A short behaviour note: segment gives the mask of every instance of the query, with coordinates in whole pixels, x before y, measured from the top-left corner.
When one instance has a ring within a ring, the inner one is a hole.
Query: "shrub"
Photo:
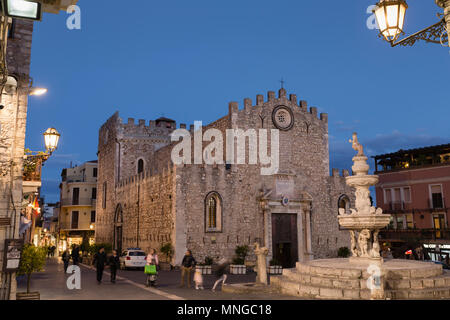
[[[274,258],[275,259],[271,259],[269,263],[270,266],[280,266],[281,264],[278,260]]]
[[[163,244],[160,249],[160,252],[166,256],[166,260],[171,261],[174,252],[173,247],[171,243],[165,243],[167,244]]]
[[[342,247],[338,249],[338,257],[340,257],[345,258],[350,256],[350,251],[348,247]]]
[[[233,264],[236,265],[244,265],[245,263],[245,259],[248,254],[249,250],[249,247],[246,245],[242,245],[244,246],[237,246],[235,250],[235,253],[236,255],[233,260]]]
[[[214,260],[212,257],[208,257],[208,255],[205,259],[204,265],[209,266],[211,266],[213,264]]]
[[[39,248],[34,246],[30,244],[25,244],[22,250],[21,259],[19,264],[19,268],[18,275],[27,275],[27,293],[30,293],[30,284],[31,276],[33,272],[38,272],[42,271],[46,263],[46,259],[47,251],[45,247],[41,247]]]
[[[95,255],[99,250],[102,246],[104,248],[106,253],[108,254],[112,252],[112,245],[108,243],[98,243],[100,244],[95,244],[91,245],[88,247],[88,251],[90,255]]]

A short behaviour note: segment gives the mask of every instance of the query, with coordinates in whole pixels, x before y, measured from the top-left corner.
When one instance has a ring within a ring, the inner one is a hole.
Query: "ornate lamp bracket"
[[[444,46],[448,46],[448,31],[446,28],[446,22],[444,17],[439,22],[427,28],[413,34],[407,37],[396,42],[390,42],[391,46],[394,47],[398,45],[405,46],[413,46],[417,41],[421,40],[432,43],[440,44]]]

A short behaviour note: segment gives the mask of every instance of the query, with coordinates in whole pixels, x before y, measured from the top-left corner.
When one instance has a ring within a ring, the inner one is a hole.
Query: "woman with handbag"
[[[158,256],[155,249],[150,249],[150,251],[146,258],[147,263],[145,267],[145,272],[147,275],[146,285],[149,286],[155,286],[157,278],[159,266],[159,261]]]

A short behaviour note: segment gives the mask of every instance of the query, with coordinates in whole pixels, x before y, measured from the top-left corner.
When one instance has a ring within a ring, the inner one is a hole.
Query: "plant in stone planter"
[[[18,275],[27,275],[27,293],[17,293],[17,299],[28,300],[32,299],[37,300],[41,298],[39,292],[30,292],[30,288],[31,278],[32,273],[42,271],[45,265],[47,252],[46,252],[45,248],[40,248],[30,244],[26,244],[23,248],[20,262],[19,267]]]
[[[338,257],[345,258],[349,257],[350,255],[350,251],[348,247],[340,247],[338,250]]]
[[[170,263],[172,260],[172,256],[173,258],[174,251],[173,247],[171,243],[165,243],[167,244],[163,244],[160,248],[160,252],[166,257],[166,262],[164,263],[160,263],[162,269],[167,269],[172,270],[172,266]]]
[[[249,247],[246,245],[242,245],[244,246],[237,246],[235,250],[235,257],[233,258],[232,265],[230,265],[230,273],[233,274],[246,274],[246,271],[245,260],[247,256],[249,251]]]
[[[278,275],[282,274],[282,271],[283,269],[280,262],[276,259],[274,258],[269,261],[269,274],[274,275]]]
[[[201,263],[197,265],[197,269],[199,269],[203,275],[211,275],[212,273],[212,266],[214,261],[213,258],[209,257],[206,257],[204,263]]]

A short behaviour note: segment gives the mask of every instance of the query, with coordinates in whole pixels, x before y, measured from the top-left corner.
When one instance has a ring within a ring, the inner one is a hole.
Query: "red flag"
[[[34,200],[33,205],[32,207],[35,212],[35,214],[37,217],[40,213],[40,209],[39,204],[37,198],[37,196]]]

